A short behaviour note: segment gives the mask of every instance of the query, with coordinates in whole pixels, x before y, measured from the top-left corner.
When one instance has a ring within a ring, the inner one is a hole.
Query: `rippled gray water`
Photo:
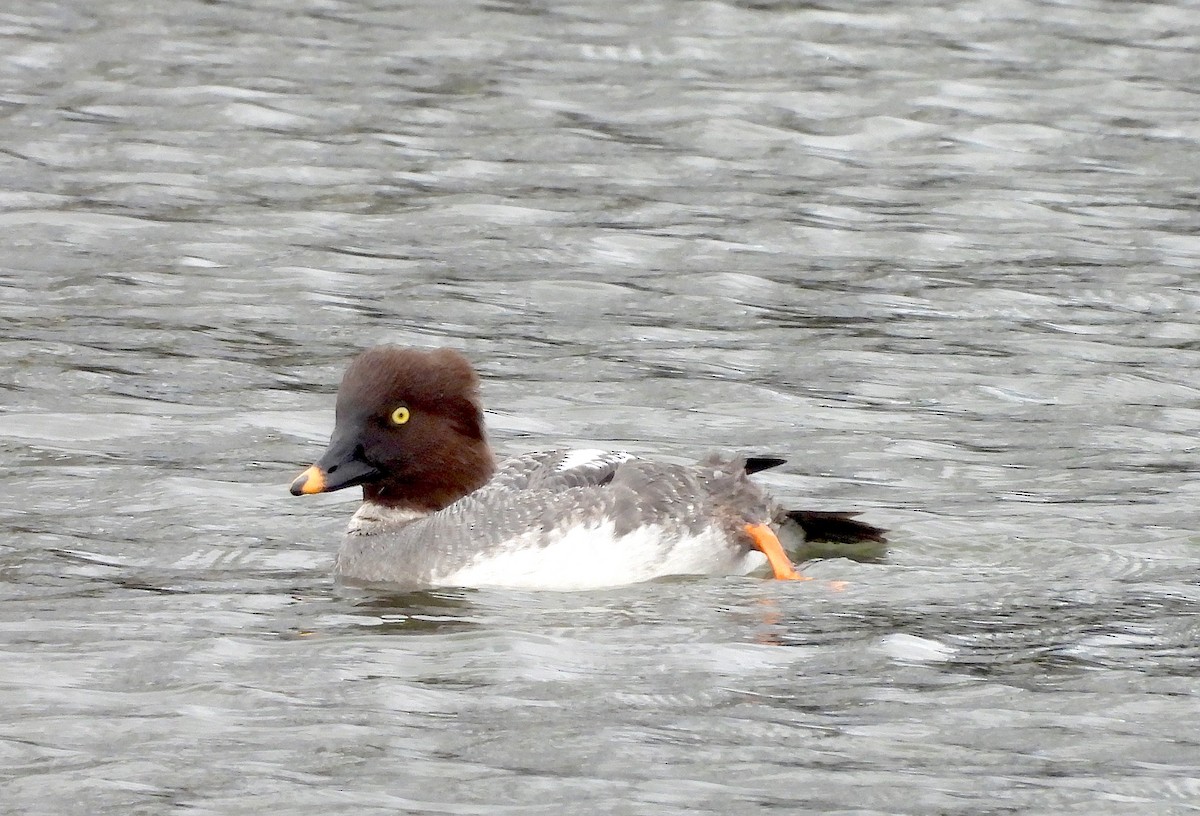
[[[1200,27],[1191,4],[1094,2],[831,3],[212,2],[13,3],[0,14],[0,447],[0,811],[36,814],[622,813],[1179,814],[1200,811],[1200,489],[1196,478],[1200,351]],[[444,591],[389,597],[337,588],[328,572],[353,496],[292,499],[286,485],[326,441],[339,371],[358,348],[380,341],[462,347],[480,364],[495,442],[504,454],[574,442],[691,458],[714,447],[790,456],[769,481],[779,496],[811,508],[857,509],[894,532],[885,561],[819,560],[808,571],[849,585],[689,578],[594,593]]]

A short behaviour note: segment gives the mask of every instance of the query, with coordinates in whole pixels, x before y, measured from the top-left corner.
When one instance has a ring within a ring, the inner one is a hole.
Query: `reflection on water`
[[[377,624],[379,633],[448,635],[478,627],[482,623],[473,617],[468,591],[422,591],[397,594],[382,590],[361,590],[361,598],[354,603],[354,623],[360,623],[364,619],[373,619]]]
[[[293,3],[102,3],[29,3],[6,13],[0,91],[0,322],[0,675],[5,801],[21,813],[246,812],[671,812],[1042,813],[1185,813],[1199,798],[1196,450],[1200,418],[1194,94],[1199,41],[1186,3],[962,3],[935,10],[916,3],[621,3],[605,5]],[[761,477],[787,506],[854,511],[892,531],[889,552],[809,548],[811,583],[678,579],[596,593],[378,592],[332,585],[329,567],[354,497],[291,501],[286,483],[328,436],[336,381],[357,349],[381,341],[463,348],[483,372],[492,438],[502,453],[578,443],[688,459],[717,447],[789,459]]]

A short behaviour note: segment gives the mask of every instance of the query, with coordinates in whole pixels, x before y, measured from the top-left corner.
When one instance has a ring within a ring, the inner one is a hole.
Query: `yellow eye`
[[[391,421],[396,425],[402,425],[409,421],[410,417],[410,412],[408,408],[404,406],[400,406],[393,410],[390,416]]]

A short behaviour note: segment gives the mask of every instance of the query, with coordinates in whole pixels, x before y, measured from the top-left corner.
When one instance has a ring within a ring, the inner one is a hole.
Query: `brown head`
[[[485,435],[478,377],[462,354],[449,349],[423,350],[379,345],[360,354],[348,367],[338,391],[334,430],[328,447],[319,460],[292,483],[292,494],[322,493],[362,484],[365,500],[388,506],[424,511],[439,510],[487,483],[496,465]]]

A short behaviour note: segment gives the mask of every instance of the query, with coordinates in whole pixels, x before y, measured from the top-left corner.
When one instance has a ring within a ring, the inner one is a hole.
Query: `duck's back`
[[[620,452],[561,450],[528,454],[506,461],[485,486],[442,510],[428,515],[387,518],[387,512],[364,504],[338,556],[337,572],[343,577],[366,582],[471,586],[488,585],[567,589],[610,586],[675,574],[724,574],[748,571],[763,560],[749,549],[739,532],[747,522],[768,522],[774,509],[761,489],[747,478],[742,460],[713,458],[692,466],[645,461]]]

